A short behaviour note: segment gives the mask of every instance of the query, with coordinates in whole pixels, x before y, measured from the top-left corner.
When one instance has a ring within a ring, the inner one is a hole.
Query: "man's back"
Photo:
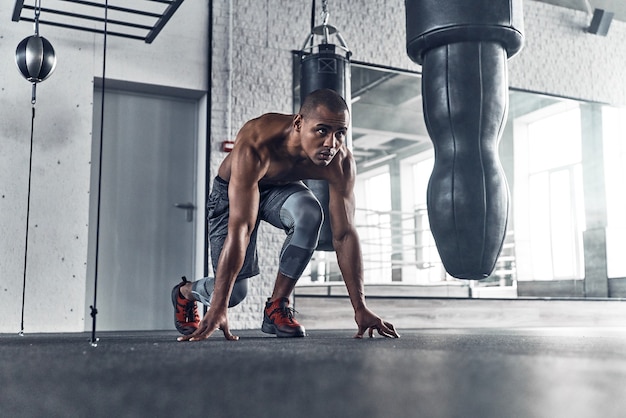
[[[238,133],[234,149],[222,163],[217,174],[228,182],[234,174],[256,177],[257,181],[264,184],[281,184],[299,180],[312,179],[334,179],[341,170],[337,170],[349,153],[344,142],[348,121],[347,111],[336,115],[321,106],[314,114],[307,116],[272,113],[265,114],[246,123]]]

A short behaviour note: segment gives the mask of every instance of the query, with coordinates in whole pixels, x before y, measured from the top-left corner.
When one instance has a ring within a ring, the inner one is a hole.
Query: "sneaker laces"
[[[290,321],[294,321],[295,312],[296,313],[298,313],[294,308],[290,307],[285,304],[281,305],[283,306],[280,305],[272,310],[268,317],[272,317],[275,313],[279,313],[280,317],[282,318],[286,318]]]

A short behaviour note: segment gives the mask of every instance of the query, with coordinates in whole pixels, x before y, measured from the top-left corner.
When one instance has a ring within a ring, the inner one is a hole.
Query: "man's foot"
[[[184,335],[189,335],[196,331],[199,325],[200,318],[195,301],[184,298],[180,292],[180,288],[184,285],[189,283],[184,275],[182,278],[182,282],[175,286],[172,291],[171,296],[172,302],[175,310],[174,317],[174,323],[177,330]]]
[[[304,327],[297,322],[294,317],[295,310],[289,307],[289,300],[287,297],[278,299],[273,302],[268,301],[264,310],[264,317],[262,325],[262,331],[271,334],[276,334],[277,337],[302,337],[306,336]]]

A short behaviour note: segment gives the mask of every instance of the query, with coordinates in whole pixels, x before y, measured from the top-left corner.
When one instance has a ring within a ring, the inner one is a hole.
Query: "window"
[[[356,199],[356,209],[355,220],[362,247],[364,270],[364,279],[366,283],[386,283],[392,281],[392,260],[391,199],[390,176],[388,167],[384,166],[376,170],[373,170],[362,176],[358,176],[355,189]]]
[[[366,284],[404,284],[423,289],[446,288],[448,293],[430,290],[415,294],[434,296],[484,297],[584,297],[585,265],[594,266],[595,281],[605,262],[609,278],[615,278],[609,297],[626,297],[626,170],[626,109],[513,90],[509,91],[509,113],[499,146],[500,159],[511,191],[511,209],[504,245],[492,276],[480,281],[458,280],[448,275],[442,265],[430,230],[426,200],[428,184],[434,161],[434,151],[423,119],[420,75],[353,62],[351,66],[352,104],[352,149],[357,165],[357,228],[362,240]],[[334,252],[316,253],[303,283],[341,281]],[[597,231],[606,225],[606,261],[603,256],[604,234]],[[587,242],[582,245],[588,221],[595,233],[585,235]]]
[[[519,276],[519,280],[544,280],[584,278],[582,235],[584,228],[584,206],[582,197],[581,128],[580,108],[574,103],[559,103],[515,119],[516,166],[515,185],[517,192],[515,196],[516,228],[517,239],[525,241],[526,250],[519,254],[518,262],[527,265]]]
[[[403,159],[401,165],[401,175],[403,183],[402,192],[402,208],[404,214],[403,225],[404,259],[408,261],[403,268],[403,278],[406,283],[427,284],[436,283],[449,279],[441,262],[430,228],[427,209],[427,193],[428,183],[434,163],[434,158],[432,149],[408,158]]]
[[[626,176],[626,109],[620,109],[604,106],[602,110],[604,147],[604,160],[607,207],[607,269],[609,278],[626,277],[626,196],[625,192]]]

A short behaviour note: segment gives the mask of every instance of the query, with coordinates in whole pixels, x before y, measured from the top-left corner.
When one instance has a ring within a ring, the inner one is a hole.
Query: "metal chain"
[[[39,20],[41,9],[41,0],[36,0],[35,3],[35,11],[34,9],[35,15],[35,20],[34,24],[35,28],[35,35],[39,37]]]
[[[328,0],[322,0],[322,23],[323,25],[327,25],[328,23],[329,15],[328,4]]]

